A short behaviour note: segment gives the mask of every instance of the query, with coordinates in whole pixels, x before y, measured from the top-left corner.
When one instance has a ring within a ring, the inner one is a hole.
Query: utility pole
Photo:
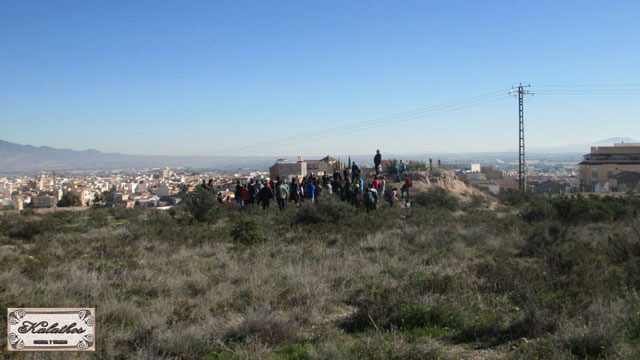
[[[512,87],[510,93],[518,98],[519,110],[519,164],[518,175],[519,191],[526,191],[526,173],[525,150],[524,125],[524,95],[533,95],[528,89],[532,85],[520,83]]]

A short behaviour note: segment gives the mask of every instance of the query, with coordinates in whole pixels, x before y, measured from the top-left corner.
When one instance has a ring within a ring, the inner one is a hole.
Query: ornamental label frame
[[[95,327],[96,329],[95,308],[7,308],[7,350],[11,352],[32,351],[96,351]]]

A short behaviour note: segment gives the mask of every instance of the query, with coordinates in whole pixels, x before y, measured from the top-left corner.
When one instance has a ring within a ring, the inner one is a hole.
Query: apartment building
[[[591,147],[591,152],[583,156],[583,161],[579,163],[582,190],[592,192],[605,192],[617,190],[617,185],[618,181],[612,181],[620,174],[624,172],[640,173],[640,144],[634,143],[617,143],[612,146],[607,146]],[[626,183],[625,188],[633,188],[636,186]],[[632,178],[628,174],[624,174],[626,179]]]

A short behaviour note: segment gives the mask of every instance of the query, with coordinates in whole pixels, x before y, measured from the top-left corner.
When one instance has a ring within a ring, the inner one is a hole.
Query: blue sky
[[[372,119],[508,88],[520,80],[534,85],[640,84],[640,1],[374,1],[41,1],[3,0],[0,11],[0,139],[25,144],[139,154],[215,155],[228,152],[240,155],[355,154],[370,153],[378,147],[387,153],[500,151],[517,148],[517,102],[510,98],[407,122],[242,153],[238,149],[266,141]],[[536,95],[526,100],[527,146],[535,147],[583,143],[618,136],[640,139],[638,95]]]

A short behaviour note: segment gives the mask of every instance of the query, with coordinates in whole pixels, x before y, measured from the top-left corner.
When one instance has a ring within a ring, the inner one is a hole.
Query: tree
[[[71,192],[68,192],[64,193],[61,199],[57,204],[58,208],[59,207],[82,206],[82,202],[79,195],[75,193]]]
[[[96,193],[94,197],[93,203],[95,207],[95,205],[99,205],[103,206],[110,205],[114,203],[114,200],[115,186],[108,191],[105,191],[101,193]]]
[[[199,186],[193,191],[186,194],[183,201],[186,211],[196,220],[200,222],[212,222],[219,210],[215,194],[205,190]]]

